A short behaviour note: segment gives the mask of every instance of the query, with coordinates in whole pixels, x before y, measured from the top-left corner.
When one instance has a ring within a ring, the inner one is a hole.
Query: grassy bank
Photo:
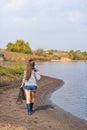
[[[15,78],[13,77],[17,78],[19,75],[23,74],[24,68],[20,66],[18,67],[11,68],[3,67],[0,66],[0,76],[6,76],[10,78]]]

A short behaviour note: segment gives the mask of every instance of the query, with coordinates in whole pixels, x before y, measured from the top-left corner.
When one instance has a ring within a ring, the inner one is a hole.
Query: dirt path
[[[18,95],[17,87],[20,86],[20,81],[15,81],[9,82],[8,86],[7,87],[8,89],[5,87],[0,89],[0,130],[87,130],[87,122],[79,119],[75,117],[68,113],[64,112],[60,109],[58,109],[49,102],[47,96],[48,92],[50,94],[51,92],[60,87],[63,83],[62,81],[57,79],[45,76],[42,76],[41,80],[38,83],[38,88],[36,96],[36,100],[34,106],[34,111],[33,115],[29,116],[27,113],[26,105],[24,100],[23,104],[19,105],[16,104],[16,100]]]

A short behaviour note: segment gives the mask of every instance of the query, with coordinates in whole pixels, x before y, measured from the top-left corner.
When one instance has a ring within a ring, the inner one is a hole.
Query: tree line
[[[14,52],[18,52],[28,54],[34,54],[38,56],[43,56],[45,58],[49,57],[48,58],[50,59],[59,60],[63,57],[66,57],[72,60],[87,60],[87,52],[85,51],[86,52],[82,52],[79,50],[75,51],[73,50],[67,51],[55,50],[51,49],[46,51],[47,50],[42,49],[38,49],[33,51],[31,48],[29,43],[24,41],[25,40],[16,40],[16,42],[15,43],[9,42],[6,47],[6,50],[9,51]]]

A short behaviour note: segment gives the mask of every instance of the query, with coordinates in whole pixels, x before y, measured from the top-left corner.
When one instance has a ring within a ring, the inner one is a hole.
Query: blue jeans
[[[24,86],[24,89],[29,90],[37,91],[35,90],[37,90],[37,86],[33,85],[29,86]]]

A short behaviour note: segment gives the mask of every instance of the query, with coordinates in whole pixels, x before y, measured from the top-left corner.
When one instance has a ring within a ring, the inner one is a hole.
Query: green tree
[[[85,51],[86,52],[82,52],[83,57],[84,56],[87,56],[87,52]]]
[[[55,50],[50,49],[52,50],[48,50],[48,54],[51,55],[53,55],[54,51]]]
[[[23,52],[26,53],[30,53],[31,55],[32,51],[30,47],[28,42],[26,42],[26,43],[23,47]]]
[[[77,60],[78,59],[78,55],[76,51],[72,50],[70,52],[69,50],[68,56],[69,54],[69,58],[71,58],[73,60]]]
[[[6,47],[8,48],[5,50],[9,51],[12,51],[13,45],[13,43],[9,42]]]
[[[16,42],[14,43],[8,43],[7,46],[6,50],[8,51],[19,52],[31,54],[32,52],[31,47],[30,49],[30,44],[29,43],[22,40],[16,40]]]

